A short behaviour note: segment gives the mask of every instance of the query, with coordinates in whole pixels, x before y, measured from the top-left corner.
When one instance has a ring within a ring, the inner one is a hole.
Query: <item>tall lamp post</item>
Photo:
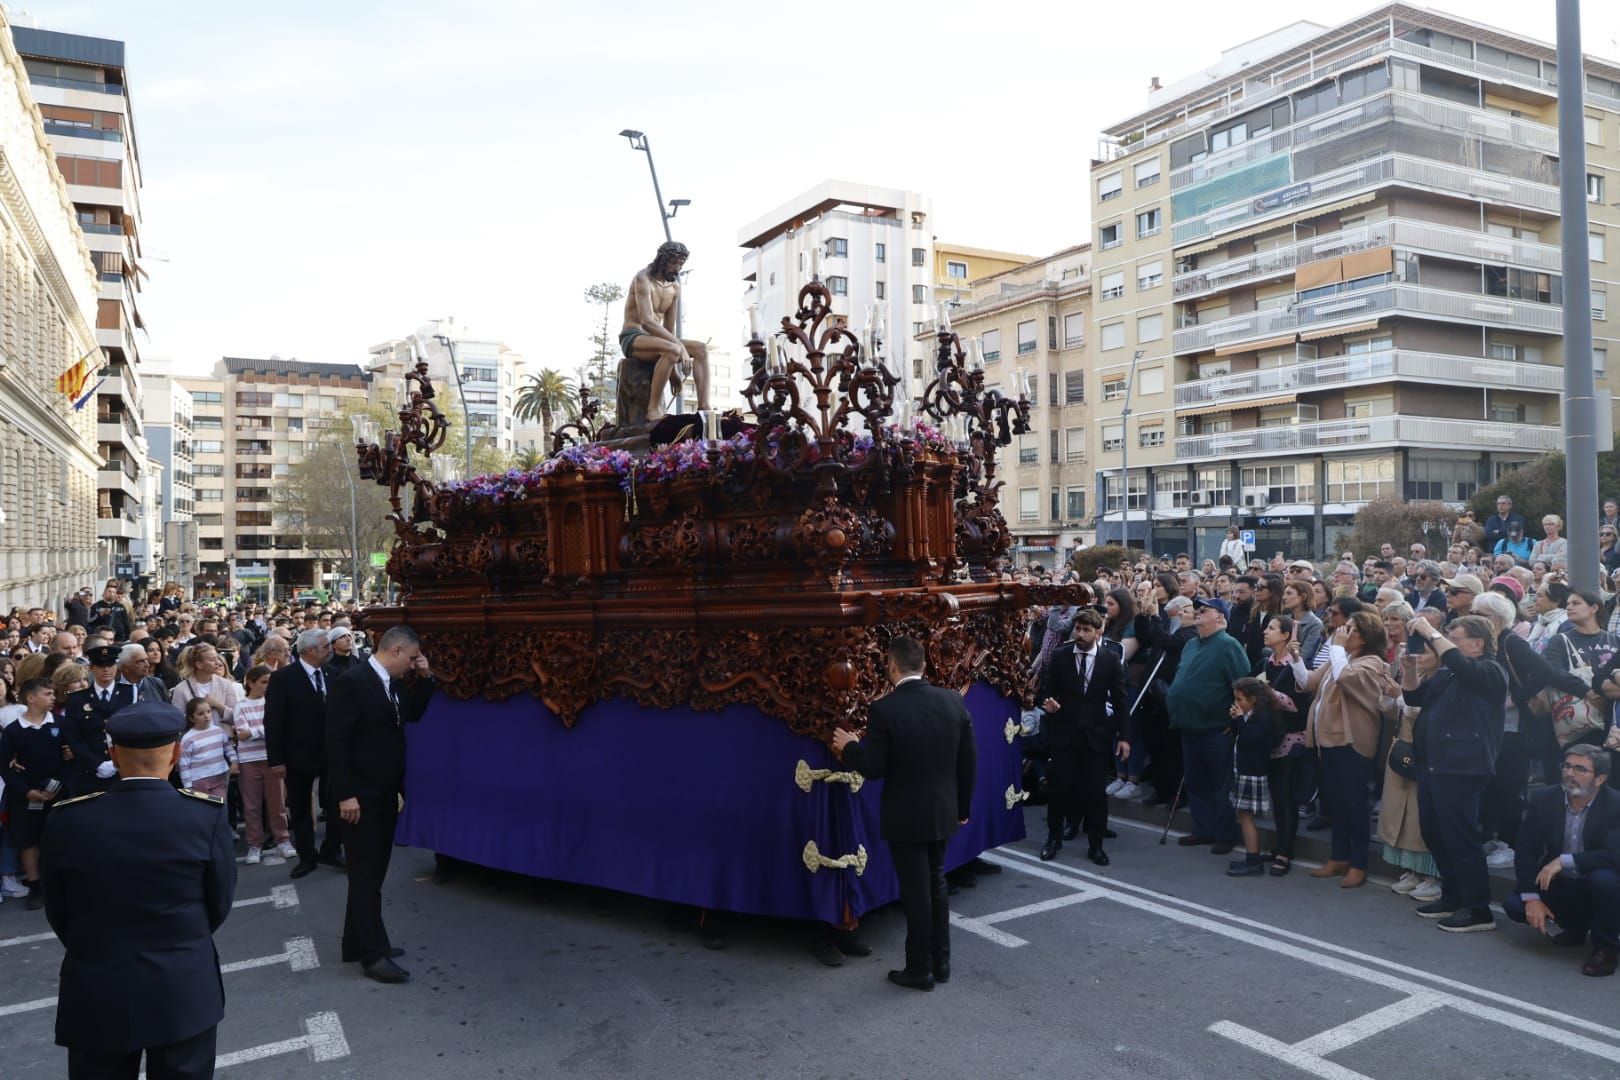
[[[1128,530],[1130,514],[1129,509],[1129,439],[1128,424],[1131,413],[1131,401],[1138,364],[1143,355],[1139,349],[1133,355],[1128,374],[1121,417],[1122,489],[1122,546],[1129,550],[1129,539]],[[1151,557],[1150,542],[1144,541],[1144,551]]]
[[[643,132],[632,129],[623,129],[619,134],[627,139],[632,149],[646,154],[662,226],[666,237],[666,243],[673,240],[670,221],[674,219],[681,207],[690,205],[690,199],[672,199],[666,204],[662,196],[649,141]],[[683,315],[682,306],[678,301],[676,309],[676,326],[675,333],[677,338],[683,337]]]
[[[433,339],[447,349],[463,412],[463,426],[465,453],[465,476],[474,477],[472,450],[471,419],[465,395],[465,385],[458,361],[454,340],[445,334],[436,334]],[[413,338],[413,348],[421,358],[425,359],[426,351],[425,343],[419,338]]]
[[[353,474],[345,459],[342,470],[348,482],[351,507],[351,579],[352,599],[359,602],[361,594],[361,581],[359,571],[359,545],[357,517],[357,497]],[[352,431],[358,440],[361,427],[358,416],[351,415],[349,419]]]

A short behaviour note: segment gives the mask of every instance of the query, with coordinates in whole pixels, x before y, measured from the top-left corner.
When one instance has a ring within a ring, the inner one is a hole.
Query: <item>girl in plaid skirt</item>
[[[1259,848],[1259,837],[1254,818],[1256,813],[1270,813],[1271,802],[1267,776],[1271,751],[1281,742],[1283,728],[1269,687],[1259,679],[1245,678],[1234,683],[1231,732],[1234,736],[1234,780],[1231,790],[1231,799],[1244,841],[1245,856],[1230,863],[1226,873],[1230,876],[1257,876],[1266,872]]]

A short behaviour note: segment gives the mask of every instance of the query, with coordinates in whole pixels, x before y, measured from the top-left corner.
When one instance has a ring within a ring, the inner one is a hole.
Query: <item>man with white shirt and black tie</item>
[[[1040,851],[1041,860],[1052,860],[1061,848],[1064,817],[1072,820],[1083,816],[1088,833],[1088,857],[1099,866],[1110,863],[1102,845],[1107,824],[1106,787],[1116,753],[1122,757],[1130,754],[1124,727],[1129,707],[1123,663],[1115,652],[1101,647],[1102,616],[1089,608],[1077,613],[1070,641],[1055,651],[1044,672],[1037,698],[1045,715],[1041,725],[1049,753],[1048,839]]]
[[[119,646],[105,645],[91,648],[87,654],[92,678],[89,686],[67,696],[61,723],[63,739],[73,756],[67,764],[64,778],[68,794],[75,797],[105,790],[116,774],[107,754],[106,721],[121,708],[135,702],[135,688],[119,686],[118,675]]]
[[[272,673],[267,691],[264,718],[266,758],[273,775],[285,777],[290,833],[299,858],[290,876],[298,879],[312,872],[319,862],[343,869],[344,863],[338,830],[330,807],[326,807],[329,825],[318,852],[315,845],[314,791],[326,768],[325,721],[329,677],[323,668],[328,648],[326,632],[314,629],[299,633],[295,644],[297,660]]]

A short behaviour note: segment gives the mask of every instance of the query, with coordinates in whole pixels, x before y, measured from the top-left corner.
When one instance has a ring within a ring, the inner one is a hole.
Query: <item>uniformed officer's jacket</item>
[[[232,833],[219,799],[176,791],[165,779],[122,779],[105,792],[60,804],[47,820],[43,851],[46,910],[50,925],[67,950],[61,968],[55,1042],[94,1053],[119,1054],[185,1040],[219,1023],[224,1011],[223,984],[212,936],[231,910],[237,874]]]

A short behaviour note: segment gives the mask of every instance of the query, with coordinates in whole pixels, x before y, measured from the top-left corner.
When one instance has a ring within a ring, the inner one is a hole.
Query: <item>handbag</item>
[[[1389,768],[1398,776],[1408,780],[1418,780],[1418,771],[1415,759],[1415,746],[1411,740],[1397,739],[1392,742],[1388,759]]]

